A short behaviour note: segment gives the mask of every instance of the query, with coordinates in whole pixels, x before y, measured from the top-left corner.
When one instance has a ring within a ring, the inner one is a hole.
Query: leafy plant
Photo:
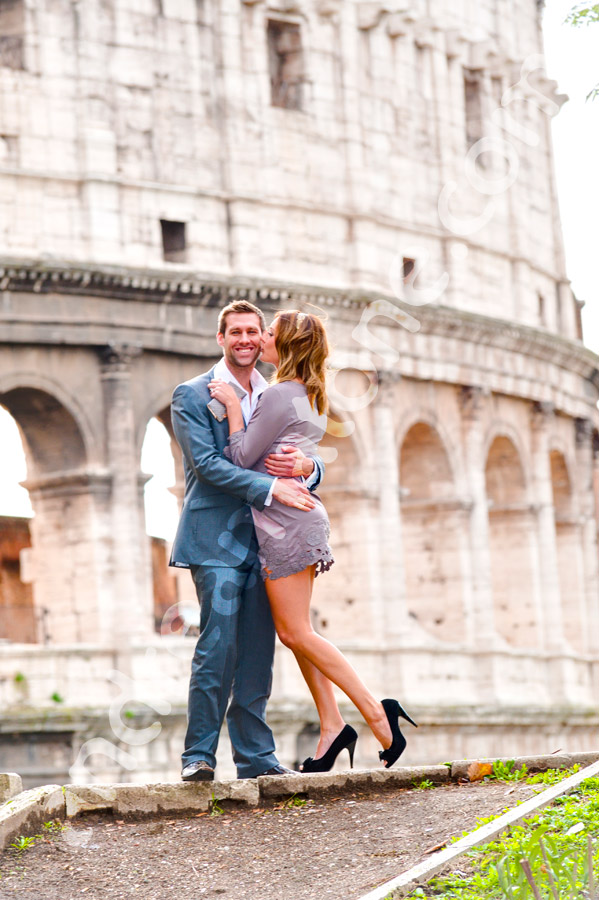
[[[302,808],[306,806],[308,801],[295,793],[283,801],[274,809],[279,810],[297,808]]]
[[[30,847],[34,845],[35,841],[35,837],[28,837],[21,835],[10,844],[10,847],[20,854]]]
[[[540,784],[550,786],[559,783],[563,778],[575,773],[580,770],[580,765],[576,764],[568,770],[550,769],[544,772],[538,773],[534,775],[530,775],[527,779],[527,784],[533,785]]]
[[[58,820],[53,820],[42,823],[42,829],[45,834],[59,832],[65,830],[66,826]]]
[[[220,805],[220,801],[216,798],[214,792],[212,792],[212,797],[210,805],[210,811],[209,815],[212,817],[223,815],[225,811],[223,807]]]
[[[59,693],[55,691],[51,695],[50,699],[56,703],[63,703],[64,699]]]
[[[19,671],[15,673],[14,678],[14,682],[18,684],[23,684],[26,680],[26,675]]]
[[[435,785],[433,782],[428,779],[423,779],[419,782],[417,779],[413,779],[412,782],[413,788],[416,790],[427,790],[434,789]]]
[[[496,780],[505,781],[520,781],[527,777],[528,773],[526,765],[524,765],[519,769],[515,769],[515,760],[511,759],[504,762],[500,760],[495,760],[492,765],[492,773],[491,777]]]

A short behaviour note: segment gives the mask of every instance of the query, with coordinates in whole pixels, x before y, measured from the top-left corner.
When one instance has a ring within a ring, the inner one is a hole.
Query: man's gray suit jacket
[[[249,504],[263,510],[274,479],[270,476],[236,467],[222,455],[228,440],[228,421],[218,422],[206,406],[211,399],[208,386],[214,375],[212,370],[178,386],[173,393],[171,411],[174,433],[183,453],[185,480],[184,502],[169,565],[183,567],[205,564],[227,566],[238,566],[245,562],[254,562],[257,545]]]

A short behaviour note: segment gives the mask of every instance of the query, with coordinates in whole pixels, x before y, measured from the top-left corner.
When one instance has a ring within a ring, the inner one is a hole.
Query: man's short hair
[[[218,320],[218,332],[224,335],[226,330],[226,324],[228,315],[233,313],[250,314],[254,314],[259,317],[261,331],[265,330],[266,326],[264,314],[261,309],[250,302],[245,300],[239,300],[231,303],[224,307],[220,312]]]

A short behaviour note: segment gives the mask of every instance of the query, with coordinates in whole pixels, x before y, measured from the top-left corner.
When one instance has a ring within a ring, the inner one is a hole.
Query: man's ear
[[[218,343],[220,347],[224,346],[224,335],[219,331],[216,336],[217,343]]]

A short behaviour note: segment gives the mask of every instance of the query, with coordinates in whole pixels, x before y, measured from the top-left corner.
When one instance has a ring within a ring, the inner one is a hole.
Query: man
[[[246,425],[267,382],[254,368],[260,354],[265,321],[262,311],[247,301],[237,301],[221,310],[216,341],[223,349],[223,358],[210,371],[176,387],[172,403],[173,430],[184,455],[185,493],[182,512],[172,551],[171,565],[190,568],[201,606],[200,634],[193,658],[182,774],[183,781],[213,781],[219,734],[225,712],[238,778],[288,773],[277,761],[272,733],[265,720],[266,704],[271,691],[275,630],[262,580],[250,505],[262,510],[273,498],[289,506],[307,509],[315,506],[307,488],[293,478],[277,477],[304,474],[310,487],[318,485],[323,469],[321,459],[311,460],[296,449],[269,457],[267,468],[273,475],[265,475],[235,467],[222,455],[228,439],[228,424],[211,400],[207,384],[215,377],[229,382],[238,390]]]

